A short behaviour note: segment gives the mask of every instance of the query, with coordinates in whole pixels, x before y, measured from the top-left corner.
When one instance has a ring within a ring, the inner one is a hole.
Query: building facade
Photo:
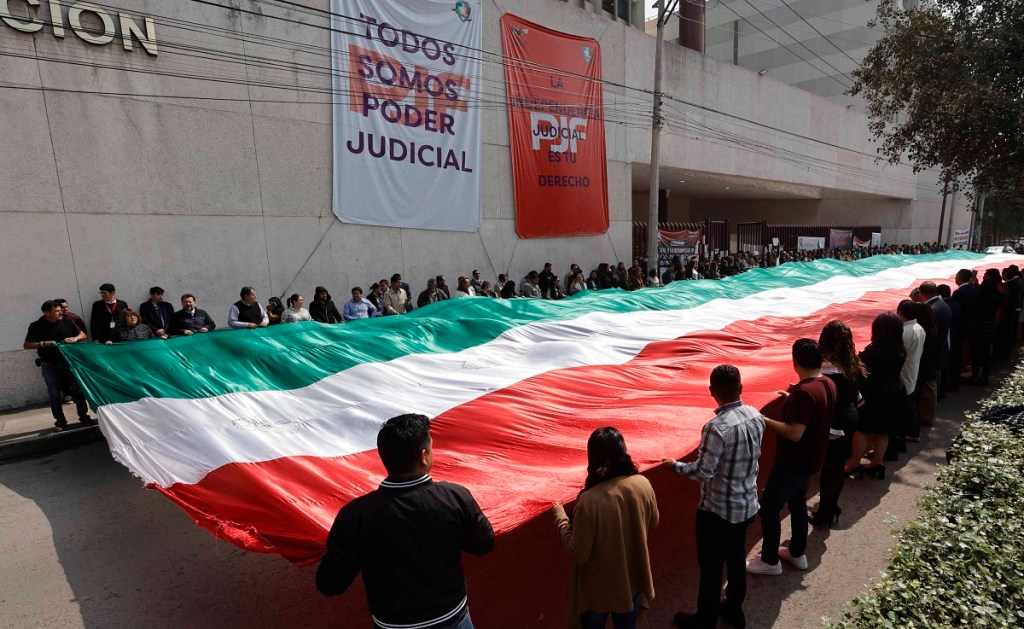
[[[31,353],[21,349],[25,331],[44,299],[66,297],[76,312],[87,314],[101,284],[109,281],[132,307],[148,299],[148,287],[162,285],[173,305],[187,291],[221,323],[243,284],[255,286],[261,300],[299,292],[311,299],[314,286],[327,286],[339,301],[350,291],[397,272],[418,292],[434,274],[453,278],[479,268],[486,280],[504,272],[516,279],[550,261],[562,273],[572,261],[584,267],[631,258],[631,222],[646,218],[654,39],[642,31],[641,4],[551,0],[489,0],[482,5],[483,49],[501,53],[500,18],[506,10],[553,29],[598,39],[602,47],[610,227],[606,235],[521,240],[516,234],[507,112],[500,106],[484,110],[482,226],[473,233],[390,228],[340,223],[333,214],[330,0],[210,0],[104,0],[102,4],[8,0],[0,17],[0,107],[0,254],[3,266],[0,335],[0,409],[43,401],[44,389]],[[669,190],[669,220],[724,219],[881,224],[888,242],[935,240],[940,194],[904,165],[876,165],[863,112],[752,70],[667,43],[665,49],[666,116],[662,146],[662,181]],[[501,63],[484,64],[483,77],[499,102],[505,97]]]
[[[877,0],[722,0],[707,3],[704,9],[705,55],[719,63],[746,69],[763,82],[778,81],[813,94],[855,112],[865,112],[863,98],[847,94],[854,81],[851,74],[882,35],[881,29],[869,25],[880,5]],[[943,197],[937,170],[926,170],[915,175],[899,174],[914,179],[914,186],[905,195],[863,203],[853,198],[845,203],[831,195],[843,196],[843,192],[828,192],[793,203],[785,202],[786,209],[778,213],[772,210],[779,205],[768,198],[745,201],[718,198],[709,203],[721,217],[742,221],[766,219],[777,223],[846,223],[857,220],[848,207],[867,207],[872,220],[882,225],[888,242],[952,241],[953,230],[969,228],[971,216],[963,191],[949,191],[946,197],[947,214],[940,227]],[[664,38],[678,46],[683,25],[694,21],[694,13],[681,10],[666,22]],[[703,218],[708,200],[680,200],[675,216],[685,215],[686,207],[701,209],[692,218]],[[645,21],[645,31],[653,36],[657,27],[655,20]],[[878,165],[878,177],[901,171]],[[858,126],[863,137],[870,138],[865,118]],[[904,9],[916,8],[917,0],[902,0]],[[874,153],[875,145],[869,141],[867,150]],[[639,195],[639,206],[646,202],[645,195]]]

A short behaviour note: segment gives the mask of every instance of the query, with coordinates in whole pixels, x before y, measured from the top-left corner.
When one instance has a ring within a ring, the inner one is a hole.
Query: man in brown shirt
[[[821,468],[826,450],[829,429],[837,393],[833,381],[821,375],[822,353],[817,343],[809,339],[799,339],[792,345],[793,367],[800,381],[781,394],[785,397],[781,412],[781,421],[765,417],[766,427],[777,434],[777,447],[775,460],[761,500],[760,514],[763,540],[761,556],[747,562],[747,571],[754,574],[779,575],[782,571],[780,557],[798,569],[805,570],[808,566],[805,554],[808,526],[807,493],[811,477]],[[784,504],[789,506],[792,531],[790,546],[780,548],[781,530],[781,511]]]

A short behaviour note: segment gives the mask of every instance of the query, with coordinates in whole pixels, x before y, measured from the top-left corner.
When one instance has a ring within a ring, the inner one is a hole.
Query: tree
[[[850,94],[862,94],[868,103],[869,129],[880,142],[879,153],[892,164],[908,158],[916,171],[939,167],[943,181],[966,180],[977,190],[988,192],[1010,203],[1018,203],[1024,194],[1024,0],[936,0],[933,4],[912,10],[903,10],[897,0],[882,0],[872,27],[881,26],[885,33],[853,74],[855,81]]]
[[[988,244],[997,244],[1007,240],[1016,240],[1024,234],[1024,214],[1021,210],[1021,204],[1014,199],[994,198],[986,202],[985,209],[985,216],[982,220],[982,236]]]

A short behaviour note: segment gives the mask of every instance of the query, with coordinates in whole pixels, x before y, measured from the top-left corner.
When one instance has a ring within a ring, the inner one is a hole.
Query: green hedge
[[[983,403],[981,412],[968,415],[963,430],[950,449],[951,464],[940,469],[937,483],[925,491],[918,518],[903,529],[888,571],[870,593],[851,602],[838,622],[824,621],[832,629],[968,627],[1024,627],[1024,412],[1024,365],[1020,365],[993,396]]]

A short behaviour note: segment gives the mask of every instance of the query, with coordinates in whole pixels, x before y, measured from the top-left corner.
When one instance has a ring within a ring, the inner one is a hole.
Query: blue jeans
[[[88,408],[84,397],[77,385],[67,366],[61,363],[54,363],[42,362],[41,367],[42,375],[47,387],[48,399],[53,417],[57,426],[67,425],[67,420],[63,410],[63,391],[71,391],[71,395],[75,403],[79,418],[88,417]]]
[[[453,629],[475,629],[468,610],[465,616],[462,621],[457,624]]]
[[[637,620],[640,608],[641,594],[636,594],[633,599],[634,607],[632,612],[624,613],[610,613],[612,620],[614,629],[637,629]],[[586,611],[579,615],[583,629],[604,629],[610,612],[604,612]]]
[[[763,494],[759,513],[761,520],[763,542],[761,556],[762,561],[775,566],[779,561],[778,551],[781,540],[781,513],[783,506],[789,506],[792,534],[789,548],[792,556],[797,557],[805,554],[808,529],[807,496],[811,475],[799,474],[773,467]]]

